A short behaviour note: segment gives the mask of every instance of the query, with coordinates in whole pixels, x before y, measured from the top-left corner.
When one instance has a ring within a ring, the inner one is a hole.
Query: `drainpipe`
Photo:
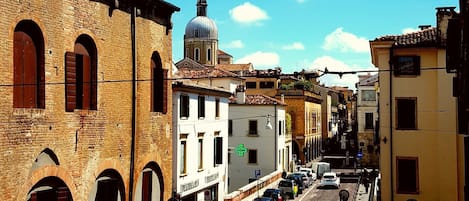
[[[393,198],[394,191],[393,164],[393,86],[393,81],[392,83],[393,77],[393,61],[392,63],[394,52],[394,44],[393,44],[390,49],[390,54],[389,69],[390,67],[389,74],[389,87],[390,91],[389,96],[389,107],[390,129],[389,137],[390,149],[390,168],[391,196],[391,200],[395,200]]]
[[[278,143],[277,137],[278,139],[277,122],[277,102],[275,102],[274,105],[274,134],[275,144],[274,142],[275,146],[274,145],[275,149],[275,153],[274,168],[275,172],[277,170],[277,166],[278,162],[277,164],[278,157],[277,155],[278,151],[278,147],[277,143]]]
[[[131,139],[130,161],[129,186],[129,196],[128,200],[131,201],[133,200],[133,191],[134,169],[135,156],[136,126],[136,42],[135,29],[136,7],[132,5],[131,10],[131,37],[132,59],[132,108]]]

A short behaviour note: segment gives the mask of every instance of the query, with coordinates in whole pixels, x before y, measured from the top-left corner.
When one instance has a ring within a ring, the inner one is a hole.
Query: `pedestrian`
[[[368,193],[369,185],[369,181],[368,177],[365,177],[363,183],[364,184],[366,193]]]

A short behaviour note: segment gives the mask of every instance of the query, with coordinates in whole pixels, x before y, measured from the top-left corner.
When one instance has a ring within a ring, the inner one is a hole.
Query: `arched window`
[[[92,110],[97,110],[97,50],[93,41],[89,36],[81,35],[75,42],[74,52],[67,52],[65,56],[65,60],[66,104],[66,111],[70,112],[75,109]]]
[[[154,52],[151,59],[152,84],[151,87],[151,112],[160,112],[166,114],[167,112],[167,78],[168,70],[162,68],[162,62],[160,56],[158,52]]]
[[[211,61],[211,55],[212,57],[211,53],[211,49],[209,47],[207,50],[207,61]]]
[[[111,201],[125,201],[125,187],[121,176],[118,172],[113,169],[107,169],[100,174],[97,178],[89,196],[89,200],[102,201],[100,200]]]
[[[194,59],[195,61],[199,61],[200,59],[200,52],[199,48],[195,48],[194,55]]]
[[[29,20],[22,21],[16,26],[14,34],[14,51],[13,55],[14,67],[14,76],[13,81],[14,85],[13,90],[13,108],[45,108],[45,86],[44,55],[44,45],[42,32],[36,24]]]
[[[162,172],[158,164],[151,162],[145,166],[140,175],[137,182],[137,191],[142,193],[135,193],[135,201],[164,201],[164,181]]]

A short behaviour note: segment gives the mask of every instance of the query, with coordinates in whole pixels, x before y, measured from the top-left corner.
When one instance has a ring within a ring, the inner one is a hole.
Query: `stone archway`
[[[27,196],[27,201],[73,201],[72,195],[69,189],[65,183],[59,177],[50,176],[42,179],[32,187]]]

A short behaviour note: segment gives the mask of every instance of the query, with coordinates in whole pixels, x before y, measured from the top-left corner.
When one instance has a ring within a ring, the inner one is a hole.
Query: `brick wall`
[[[66,0],[62,1],[50,0],[34,1],[22,0],[18,1],[0,0],[2,17],[0,21],[0,49],[2,73],[0,75],[0,160],[1,178],[0,192],[3,196],[2,200],[25,200],[28,193],[37,182],[46,177],[53,176],[63,181],[71,191],[74,200],[88,200],[91,189],[98,175],[106,169],[113,169],[122,176],[128,199],[131,131],[131,115],[132,109],[131,91],[132,65],[131,54],[130,15],[120,10],[114,10],[111,17],[108,6],[102,3],[85,0]],[[46,98],[46,109],[23,109],[13,108],[12,84],[13,80],[13,35],[16,25],[23,20],[31,20],[40,27],[44,38],[45,59]],[[135,172],[135,186],[138,177],[145,166],[150,163],[156,163],[162,171],[164,188],[164,201],[170,197],[172,181],[171,146],[171,108],[169,104],[167,114],[150,113],[151,82],[138,82],[137,105],[137,124]],[[98,54],[98,106],[96,111],[84,111],[65,112],[64,81],[64,56],[66,51],[73,51],[75,41],[82,33],[90,36],[96,45]],[[150,62],[152,52],[157,51],[161,56],[163,68],[171,70],[172,50],[171,32],[166,33],[166,27],[158,24],[153,21],[138,17],[136,22],[137,52],[137,72],[139,80],[151,79]],[[59,165],[48,165],[33,169],[33,165],[39,154],[47,148],[51,150],[58,158]],[[172,95],[168,95],[168,104]],[[171,94],[170,86],[167,93]]]

